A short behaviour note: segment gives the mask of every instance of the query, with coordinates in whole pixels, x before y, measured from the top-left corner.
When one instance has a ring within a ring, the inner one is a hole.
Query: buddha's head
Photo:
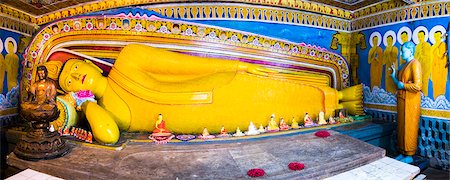
[[[404,30],[401,34],[401,39],[403,43],[404,43],[408,41],[408,33],[405,31]]]
[[[410,42],[406,42],[402,47],[401,54],[402,58],[408,62],[413,59],[414,59],[415,45],[414,43]]]
[[[392,46],[393,44],[393,36],[389,35],[387,38],[387,42],[388,46]]]
[[[75,59],[71,59],[66,62],[63,68],[59,77],[59,84],[62,89],[67,92],[76,92],[82,90],[89,90],[93,91],[96,87],[98,82],[103,78],[102,71],[101,69],[90,61],[84,61]]]
[[[378,46],[378,36],[374,36],[372,40],[373,47],[374,46]]]
[[[6,47],[9,53],[14,53],[14,48],[15,50],[14,43],[12,41],[8,41],[8,42]]]
[[[442,32],[438,31],[437,30],[434,34],[434,38],[436,43],[441,41],[442,36]]]
[[[47,78],[47,76],[48,72],[46,67],[44,66],[38,66],[37,69],[38,80],[43,80]]]
[[[418,36],[419,42],[424,42],[425,36],[425,32],[423,31],[419,31]]]

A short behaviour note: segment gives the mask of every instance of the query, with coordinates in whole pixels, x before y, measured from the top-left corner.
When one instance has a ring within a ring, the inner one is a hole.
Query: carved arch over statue
[[[71,55],[93,60],[106,65],[112,65],[120,50],[129,43],[139,43],[187,54],[237,60],[258,64],[266,67],[281,70],[280,76],[288,77],[303,80],[313,84],[326,85],[337,89],[341,89],[349,86],[349,72],[348,65],[345,59],[339,55],[320,47],[312,46],[305,43],[296,43],[245,32],[224,28],[162,18],[152,11],[139,10],[129,14],[122,13],[107,15],[88,15],[59,20],[44,26],[33,38],[24,55],[26,63],[31,65],[23,69],[24,77],[22,81],[22,90],[30,85],[35,77],[35,70],[38,65],[53,60],[66,61],[68,56],[60,56],[54,55],[63,52]]]

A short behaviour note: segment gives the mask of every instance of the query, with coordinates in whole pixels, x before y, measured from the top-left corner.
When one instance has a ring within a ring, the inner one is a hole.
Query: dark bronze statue
[[[47,77],[48,72],[45,66],[39,66],[37,69],[37,81],[27,90],[28,96],[20,106],[20,116],[31,123],[31,129],[21,139],[18,143],[14,152],[19,158],[30,160],[49,159],[65,155],[69,150],[64,141],[61,140],[57,132],[49,132],[49,122],[50,122],[58,118],[59,114],[56,101],[56,89],[55,82]]]

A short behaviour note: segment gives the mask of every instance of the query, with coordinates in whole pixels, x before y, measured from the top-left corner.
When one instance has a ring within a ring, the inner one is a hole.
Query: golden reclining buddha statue
[[[66,92],[76,92],[82,90],[91,90],[98,101],[97,103],[88,101],[81,106],[92,129],[93,135],[97,141],[107,144],[113,144],[117,142],[120,135],[120,130],[132,132],[150,132],[155,128],[155,124],[158,114],[163,114],[166,120],[166,128],[176,134],[200,134],[205,127],[212,133],[218,133],[223,125],[227,129],[246,128],[251,121],[258,125],[267,125],[270,115],[274,114],[278,117],[301,117],[307,112],[314,114],[324,111],[327,116],[333,115],[335,109],[346,107],[352,114],[362,114],[362,87],[358,86],[345,89],[339,92],[331,87],[305,83],[292,77],[279,75],[276,70],[262,67],[258,65],[237,61],[194,56],[169,51],[138,44],[130,44],[123,48],[115,62],[108,76],[104,77],[101,70],[91,62],[73,59],[66,61],[59,75],[59,86]],[[48,64],[54,63],[49,60]]]

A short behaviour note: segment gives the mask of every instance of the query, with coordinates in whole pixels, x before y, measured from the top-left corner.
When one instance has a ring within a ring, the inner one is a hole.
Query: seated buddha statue
[[[309,127],[314,125],[314,123],[308,113],[306,113],[304,119],[304,125],[305,127]]]
[[[119,138],[120,130],[131,132],[152,132],[156,127],[153,115],[161,113],[172,120],[165,127],[178,134],[200,134],[205,127],[212,133],[219,133],[222,125],[231,128],[246,127],[252,118],[254,123],[268,125],[265,116],[275,113],[285,117],[308,112],[316,112],[323,108],[328,116],[336,109],[340,108],[339,101],[343,96],[339,94],[337,90],[327,86],[314,86],[295,79],[285,77],[273,70],[254,64],[239,61],[193,56],[138,44],[131,44],[124,47],[120,53],[107,77],[103,76],[100,68],[89,61],[73,59],[69,60],[61,67],[61,71],[55,69],[55,76],[59,78],[59,84],[64,92],[77,92],[81,90],[91,90],[97,99],[97,103],[88,101],[81,105],[82,110],[86,115],[88,121],[91,126],[94,137],[97,141],[106,144],[115,144]],[[362,104],[352,104],[353,108],[362,112]],[[299,96],[299,94],[308,94],[308,96]],[[275,127],[276,123],[268,126]],[[257,98],[259,103],[254,103]],[[47,64],[52,65],[50,60]]]
[[[267,128],[267,131],[270,132],[274,132],[279,131],[279,128],[277,122],[274,120],[275,116],[276,115],[272,114],[270,119],[269,124]]]
[[[154,128],[153,133],[170,133],[170,131],[166,129],[165,122],[163,119],[163,117],[161,113],[160,115],[159,113],[158,118],[155,124],[155,130]]]

